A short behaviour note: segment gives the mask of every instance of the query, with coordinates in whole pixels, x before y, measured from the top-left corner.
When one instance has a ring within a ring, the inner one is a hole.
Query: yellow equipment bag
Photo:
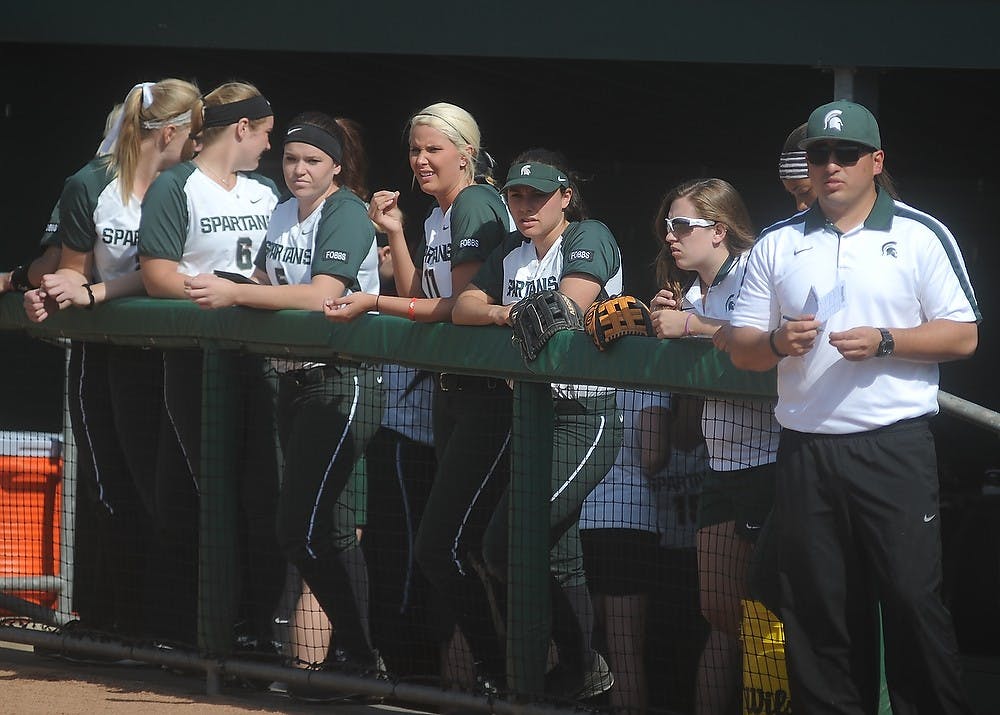
[[[743,649],[743,703],[742,714],[747,715],[790,715],[792,711],[785,657],[785,645],[783,623],[759,601],[744,600],[741,633]]]

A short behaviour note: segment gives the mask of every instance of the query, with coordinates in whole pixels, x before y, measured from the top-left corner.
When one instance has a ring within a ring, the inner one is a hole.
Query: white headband
[[[145,129],[158,129],[169,125],[182,126],[191,123],[192,114],[190,109],[174,117],[160,120],[146,120],[141,122],[141,126]]]
[[[124,114],[124,110],[118,114],[118,115],[113,125],[101,143],[98,149],[98,155],[110,154],[116,143],[121,130]],[[154,100],[152,89],[156,83],[144,82],[133,86],[126,95],[125,104],[133,92],[139,89],[142,93],[142,108],[147,109],[153,104]]]

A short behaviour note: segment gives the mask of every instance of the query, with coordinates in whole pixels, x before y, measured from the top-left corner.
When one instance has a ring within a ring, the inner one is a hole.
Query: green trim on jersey
[[[148,189],[142,204],[142,215],[138,251],[140,256],[166,259],[179,262],[183,256],[189,221],[188,202],[185,187],[189,177],[198,169],[193,162],[189,161],[177,165],[161,173]]]
[[[592,277],[600,283],[602,289],[597,299],[605,299],[609,297],[604,285],[621,270],[621,256],[614,236],[606,225],[596,219],[570,223],[562,235],[560,250],[563,256],[563,263],[559,280],[569,274],[584,274]],[[504,260],[511,254],[530,242],[517,230],[507,236],[501,245],[494,250],[472,280],[473,284],[483,291],[499,304],[503,304],[506,278]]]
[[[451,207],[447,225],[451,239],[449,258],[451,268],[466,262],[485,261],[492,251],[503,242],[512,227],[507,207],[499,193],[490,185],[473,184],[461,191]],[[426,253],[426,235],[417,244],[413,255],[419,262],[418,268],[422,270]],[[440,207],[435,201],[424,216],[424,222]]]
[[[60,203],[57,201],[51,212],[49,219],[40,241],[40,247],[44,249],[50,246],[59,246],[61,245],[57,236],[60,220]]]
[[[57,208],[61,215],[61,220],[57,220],[58,226],[52,242],[57,245],[64,245],[81,253],[87,253],[93,251],[97,237],[97,231],[94,216],[100,196],[108,186],[116,177],[110,170],[110,157],[104,156],[92,160],[66,180]]]
[[[359,271],[375,240],[375,231],[364,202],[346,187],[342,188],[326,199],[316,230],[312,268],[312,275],[321,274],[346,279],[348,291],[362,290],[357,277]]]
[[[932,232],[938,240],[946,255],[960,285],[972,309],[978,323],[983,320],[970,282],[962,260],[953,238],[941,224],[928,215],[897,204],[893,201],[894,215],[912,220],[922,225]]]
[[[452,269],[461,264],[474,261],[484,261],[496,247],[500,245],[511,228],[508,209],[498,191],[492,185],[474,184],[462,190],[455,199],[450,211],[450,229],[452,242],[451,261]]]

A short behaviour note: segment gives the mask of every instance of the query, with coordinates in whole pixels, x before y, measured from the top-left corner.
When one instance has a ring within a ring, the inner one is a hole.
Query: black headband
[[[204,117],[203,128],[226,126],[237,122],[243,118],[254,120],[274,115],[269,103],[264,96],[258,95],[250,98],[220,105],[206,106],[204,110]]]
[[[338,138],[321,127],[311,124],[298,124],[289,128],[284,139],[284,144],[291,142],[301,142],[314,146],[330,156],[338,165],[342,160],[343,150],[342,145]]]

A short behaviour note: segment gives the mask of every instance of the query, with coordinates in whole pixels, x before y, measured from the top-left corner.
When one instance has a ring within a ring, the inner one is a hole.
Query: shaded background
[[[273,102],[277,138],[294,114],[310,108],[353,118],[364,126],[372,188],[400,189],[411,235],[419,230],[428,199],[412,187],[403,133],[408,116],[433,101],[451,101],[475,115],[501,177],[515,154],[534,145],[562,151],[589,180],[582,189],[593,216],[609,224],[623,249],[627,291],[647,298],[654,291],[651,263],[659,245],[649,229],[661,196],[673,185],[694,177],[720,176],[739,188],[759,229],[790,214],[792,205],[777,179],[777,156],[787,133],[843,87],[832,67],[856,67],[849,89],[879,117],[888,164],[905,201],[936,216],[952,229],[964,253],[985,321],[978,354],[970,361],[942,366],[942,389],[993,409],[1000,409],[995,321],[997,255],[994,214],[997,201],[995,118],[985,107],[998,88],[1000,55],[990,31],[1000,25],[1000,8],[984,1],[913,5],[891,0],[876,5],[847,2],[865,13],[832,18],[781,0],[762,6],[727,1],[649,6],[624,1],[598,8],[584,2],[569,16],[542,15],[530,8],[438,2],[433,8],[399,1],[355,7],[336,1],[288,10],[254,1],[240,3],[225,1],[202,6],[154,8],[108,1],[100,14],[87,5],[39,4],[8,9],[0,34],[0,155],[4,162],[0,207],[6,223],[0,243],[0,268],[30,260],[64,179],[89,160],[100,138],[106,113],[136,82],[174,76],[195,81],[206,92],[232,78],[253,82]],[[985,469],[1000,466],[997,437],[943,415],[935,420],[945,496],[955,505],[948,559],[960,638],[965,651],[997,653],[1000,631],[996,518],[977,500]],[[11,429],[59,430],[61,419],[60,349],[3,333],[0,366],[7,378],[0,404],[0,424]],[[261,168],[281,185],[277,149],[272,149]]]

